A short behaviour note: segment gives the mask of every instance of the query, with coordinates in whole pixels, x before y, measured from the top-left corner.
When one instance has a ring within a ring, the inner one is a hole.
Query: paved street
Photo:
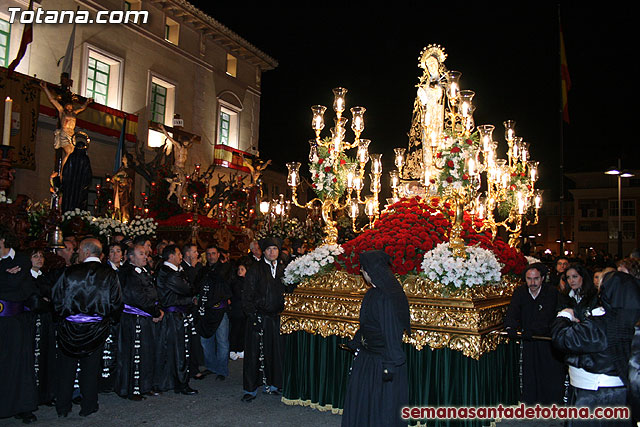
[[[36,425],[57,426],[136,426],[144,425],[163,426],[297,426],[305,425],[322,426],[340,426],[341,416],[319,411],[306,407],[286,405],[280,402],[280,397],[261,394],[252,402],[246,403],[240,401],[242,393],[242,360],[230,361],[230,376],[224,381],[216,381],[214,376],[208,376],[203,380],[190,382],[191,386],[200,392],[195,396],[176,395],[172,391],[157,397],[149,397],[140,403],[123,399],[114,394],[99,395],[100,411],[86,418],[78,416],[79,406],[74,405],[73,412],[66,418],[58,418],[54,408],[43,406],[35,413],[38,418]],[[10,419],[1,419],[0,425],[14,426],[23,425],[20,420]]]
[[[213,375],[199,381],[191,381],[191,386],[200,392],[195,396],[184,396],[169,392],[157,397],[149,397],[140,403],[123,399],[112,393],[99,396],[100,411],[86,418],[78,416],[79,406],[74,404],[73,412],[66,418],[58,418],[54,408],[43,406],[35,413],[38,418],[36,425],[57,426],[140,426],[144,425],[157,426],[312,426],[340,426],[341,416],[300,406],[289,406],[282,403],[279,396],[273,396],[260,393],[254,401],[247,403],[239,401],[242,394],[242,360],[230,361],[230,376],[224,381],[216,381]],[[530,421],[505,420],[495,423],[485,422],[498,427],[539,426],[560,427],[564,424],[559,420],[548,421],[536,420]],[[23,425],[19,419],[1,419],[0,426],[18,426]]]

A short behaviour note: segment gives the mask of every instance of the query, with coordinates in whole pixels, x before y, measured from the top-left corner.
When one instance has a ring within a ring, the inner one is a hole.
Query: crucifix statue
[[[174,194],[180,203],[183,189],[186,185],[186,166],[188,151],[194,143],[200,141],[200,136],[183,131],[183,121],[178,114],[174,116],[174,127],[168,127],[161,124],[157,125],[157,128],[162,131],[166,139],[163,148],[165,155],[170,156],[173,152],[174,161],[171,169],[173,176],[166,178],[170,185],[167,200],[169,200]],[[173,133],[170,136],[169,132]]]
[[[62,148],[63,153],[58,172],[61,173],[66,162],[70,154],[74,151],[73,138],[75,131],[77,115],[83,111],[93,102],[93,98],[88,98],[80,107],[74,108],[73,102],[79,100],[78,96],[71,93],[69,87],[73,84],[67,73],[61,73],[61,94],[52,94],[45,81],[41,81],[40,85],[51,103],[55,107],[58,112],[59,127],[54,134],[54,149]]]

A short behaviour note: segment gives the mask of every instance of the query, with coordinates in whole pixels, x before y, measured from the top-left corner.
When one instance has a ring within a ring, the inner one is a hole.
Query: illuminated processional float
[[[288,183],[293,193],[291,203],[307,209],[320,203],[325,235],[323,245],[288,265],[284,281],[299,284],[294,292],[286,296],[285,310],[281,317],[281,332],[286,336],[284,402],[341,413],[352,355],[340,349],[358,330],[359,310],[366,287],[359,275],[358,254],[375,248],[389,253],[394,271],[402,284],[410,304],[412,332],[404,337],[410,388],[410,406],[481,406],[517,403],[519,398],[518,347],[496,332],[501,329],[504,314],[527,261],[518,248],[523,227],[537,222],[542,193],[535,189],[539,164],[529,159],[529,146],[516,134],[514,121],[504,121],[507,159],[498,158],[493,125],[474,125],[473,91],[460,89],[461,72],[446,70],[444,48],[431,44],[420,53],[419,66],[423,72],[417,87],[408,147],[395,149],[395,167],[389,174],[393,196],[381,212],[379,206],[382,171],[381,154],[369,154],[370,141],[363,138],[365,107],[350,108],[353,141],[347,135],[346,88],[334,88],[335,125],[323,139],[325,106],[312,106],[314,138],[310,141],[309,170],[317,198],[305,204],[298,203],[297,191],[301,181],[300,162],[288,163]],[[357,237],[338,246],[335,217],[348,216]],[[508,243],[497,236],[500,229],[508,234]]]

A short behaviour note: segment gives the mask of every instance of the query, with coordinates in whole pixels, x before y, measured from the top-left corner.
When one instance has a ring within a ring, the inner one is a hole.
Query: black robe
[[[243,362],[243,386],[245,391],[254,392],[260,384],[277,387],[279,390],[282,386],[282,379],[284,347],[283,338],[280,334],[280,314],[284,308],[284,293],[286,288],[282,281],[284,274],[284,265],[279,261],[276,268],[276,278],[272,276],[270,266],[262,259],[250,267],[246,275],[242,298],[243,309],[247,317],[247,325],[245,333],[245,356]],[[263,345],[262,358],[260,352],[260,341]],[[268,384],[263,384],[263,376]],[[263,367],[265,372],[260,373]]]
[[[152,278],[145,269],[129,264],[121,269],[123,303],[129,306],[137,308],[150,315],[150,317],[123,312],[119,325],[117,348],[117,367],[115,377],[115,392],[122,397],[129,397],[150,392],[153,387],[155,360],[155,324],[152,319],[160,316],[160,310],[158,306],[158,295]],[[136,354],[140,358],[136,364]]]
[[[550,285],[544,284],[541,288],[538,297],[534,300],[525,284],[515,290],[505,317],[504,324],[505,328],[515,331],[521,330],[524,337],[522,347],[522,402],[531,405],[538,403],[542,405],[561,404],[563,400],[565,372],[562,353],[555,349],[550,341],[534,340],[530,336],[550,336],[550,327],[557,314],[556,310],[558,297],[558,291]]]
[[[406,425],[400,418],[401,407],[408,405],[408,383],[406,357],[402,347],[403,327],[395,313],[392,301],[379,288],[370,288],[364,296],[360,311],[360,327],[350,346],[357,348],[348,383],[342,418],[342,426],[383,426]],[[385,381],[384,370],[391,374],[391,379]]]
[[[184,272],[184,274],[187,279],[192,286],[196,286],[196,280],[200,273],[203,267],[201,263],[197,262],[194,266],[190,266],[186,261],[182,261],[181,266]]]
[[[55,398],[55,390],[57,378],[56,373],[56,358],[55,325],[53,318],[53,306],[51,303],[52,289],[54,282],[50,273],[44,273],[33,279],[41,297],[38,309],[32,310],[33,318],[32,322],[34,339],[34,363],[37,376],[38,394],[38,400],[40,404],[50,403]]]
[[[188,386],[189,374],[189,350],[192,346],[196,338],[192,312],[195,291],[182,272],[175,271],[166,265],[162,265],[157,272],[157,280],[156,284],[160,305],[165,312],[164,318],[159,324],[159,329],[156,342],[156,367],[154,387],[161,391],[173,389],[179,391]],[[173,311],[176,307],[178,311]]]
[[[83,357],[93,352],[103,345],[109,334],[111,325],[119,319],[123,307],[119,280],[117,274],[113,269],[98,262],[94,261],[70,266],[62,275],[54,286],[52,294],[52,298],[55,313],[62,319],[58,325],[57,331],[59,348],[70,357]],[[82,323],[76,323],[65,320],[68,316],[80,314],[101,316],[102,320],[98,322]]]
[[[406,425],[400,417],[401,408],[408,405],[408,382],[406,358],[402,345],[403,331],[410,333],[410,315],[408,301],[402,287],[390,269],[390,257],[384,251],[369,251],[361,254],[360,259],[361,268],[368,273],[374,286],[365,293],[360,310],[360,328],[349,345],[356,350],[348,383],[342,419],[342,426],[383,426]]]
[[[14,258],[7,258],[0,260],[0,302],[0,319],[0,419],[25,412],[31,412],[37,409],[38,402],[34,364],[32,316],[28,311],[9,316],[3,316],[2,312],[9,314],[12,309],[8,305],[22,307],[36,291],[30,273],[31,263],[28,257],[17,253]],[[19,265],[21,269],[18,273],[12,274],[5,271]]]
[[[201,337],[208,338],[214,335],[224,316],[228,311],[229,307],[227,301],[232,296],[228,283],[227,275],[228,269],[225,263],[218,262],[212,265],[208,265],[202,269],[197,280],[196,286],[198,290],[198,303],[199,301],[198,315],[196,321],[196,330]]]
[[[75,148],[73,152],[68,157],[63,168],[61,189],[62,191],[62,212],[73,210],[76,208],[83,210],[87,210],[88,192],[92,177],[92,171],[89,157],[88,157],[86,148]]]

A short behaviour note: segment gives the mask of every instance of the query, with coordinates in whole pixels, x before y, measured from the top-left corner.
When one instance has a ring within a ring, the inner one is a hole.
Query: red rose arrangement
[[[421,264],[425,253],[434,248],[437,244],[448,241],[451,223],[447,216],[419,198],[412,198],[402,200],[389,207],[381,215],[374,228],[367,230],[356,238],[343,244],[344,253],[338,257],[337,268],[343,269],[352,274],[359,274],[359,254],[369,250],[384,250],[391,258],[393,271],[400,275],[415,274],[421,271]],[[498,237],[492,241],[490,230],[479,234],[471,226],[471,217],[465,214],[462,236],[467,245],[476,245],[492,251],[503,265],[502,274],[521,274],[527,264],[525,257]],[[432,204],[437,206],[437,199],[432,199]]]

